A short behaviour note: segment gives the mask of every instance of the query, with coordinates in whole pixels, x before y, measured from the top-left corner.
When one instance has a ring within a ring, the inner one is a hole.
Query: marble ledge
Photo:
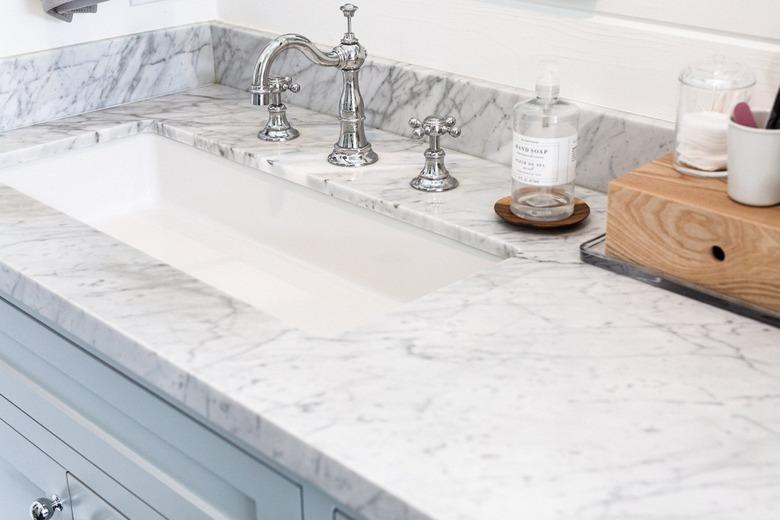
[[[408,182],[422,165],[424,145],[407,137],[369,129],[369,136],[382,157],[378,164],[357,172],[324,164],[323,158],[328,152],[338,132],[336,118],[291,105],[289,115],[294,125],[305,131],[302,138],[285,144],[268,145],[257,140],[252,129],[263,123],[263,111],[247,105],[244,93],[232,88],[217,85],[193,90],[188,93],[163,97],[90,113],[6,133],[0,136],[0,167],[142,132],[152,132],[310,187],[503,257],[516,256],[548,261],[579,262],[576,246],[587,237],[599,234],[604,227],[605,197],[601,193],[580,187],[577,195],[590,203],[592,214],[588,221],[573,231],[553,235],[541,233],[522,235],[496,218],[492,210],[493,203],[509,190],[509,174],[506,166],[454,151],[448,151],[447,162],[464,187],[445,194],[425,194],[408,189]],[[406,168],[406,176],[397,175],[400,167]],[[561,248],[563,242],[573,247]]]
[[[447,194],[425,196],[406,187],[421,161],[421,144],[374,129],[369,134],[382,158],[379,164],[356,172],[329,166],[323,161],[337,131],[333,117],[291,107],[291,117],[304,133],[301,139],[285,145],[260,144],[254,136],[264,114],[246,105],[243,92],[214,85],[183,94],[132,104],[0,135],[0,166],[145,132],[154,132],[506,257],[493,268],[430,294],[383,318],[336,337],[316,337],[288,327],[254,309],[14,191],[0,185],[0,291],[92,349],[96,354],[206,421],[318,486],[370,520],[500,520],[519,518],[550,520],[774,519],[780,507],[780,331],[739,316],[579,263],[577,245],[603,230],[605,195],[581,189],[595,212],[586,225],[559,235],[520,232],[496,220],[491,203],[508,190],[507,166],[452,151],[447,158],[463,186]]]
[[[370,55],[360,72],[361,90],[366,101],[367,122],[373,127],[402,135],[409,135],[408,119],[413,116],[421,118],[431,114],[454,115],[463,129],[462,137],[448,143],[451,149],[507,165],[511,163],[513,105],[530,97],[529,91],[455,74]],[[666,122],[620,112],[597,106],[577,103],[582,110],[578,148],[578,182],[583,186],[604,192],[610,180],[671,150],[673,135],[672,125]],[[276,35],[223,23],[216,23],[211,27],[214,47],[216,82],[244,90],[251,82],[251,73],[260,50]],[[294,77],[302,86],[302,91],[290,99],[299,105],[319,112],[334,115],[341,90],[341,80],[339,71],[313,65],[298,52],[280,54],[275,63],[276,69]]]
[[[0,132],[148,98],[183,91],[214,82],[214,62],[210,26],[205,23],[147,32],[90,42],[23,55],[0,58]]]
[[[12,129],[193,88],[214,82],[241,89],[247,88],[259,51],[274,35],[228,24],[215,22],[164,29],[0,59],[0,131]],[[408,133],[407,121],[411,115],[422,117],[433,113],[452,114],[459,120],[464,132],[461,138],[450,143],[452,149],[503,164],[510,164],[512,107],[529,96],[529,92],[497,84],[370,55],[361,72],[361,89],[366,102],[368,123],[375,128],[401,134]],[[579,181],[582,186],[604,191],[609,180],[670,150],[672,131],[668,123],[582,104],[579,149]],[[311,65],[296,51],[280,55],[276,68],[296,77],[304,89],[294,97],[297,105],[334,116],[342,86],[338,70]]]

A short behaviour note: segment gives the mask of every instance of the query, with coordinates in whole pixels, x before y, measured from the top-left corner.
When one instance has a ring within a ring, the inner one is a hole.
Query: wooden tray
[[[496,201],[494,208],[495,212],[505,221],[513,225],[532,228],[543,229],[552,229],[569,227],[580,223],[586,219],[590,213],[590,209],[587,203],[581,199],[575,197],[575,204],[573,213],[568,218],[556,221],[537,221],[525,219],[514,214],[510,209],[510,204],[511,196],[507,196]]]
[[[624,175],[610,183],[605,251],[608,256],[646,267],[706,289],[775,312],[780,312],[780,207],[758,208],[741,205],[728,198],[725,179],[698,178],[682,175],[673,170],[671,156],[665,156]]]

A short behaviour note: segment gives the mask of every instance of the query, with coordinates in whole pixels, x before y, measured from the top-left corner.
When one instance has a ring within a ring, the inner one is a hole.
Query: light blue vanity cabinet
[[[33,500],[55,494],[63,500],[65,509],[52,518],[82,520],[126,518],[136,519],[331,520],[344,518],[331,499],[305,482],[300,482],[187,415],[14,306],[0,298],[0,483],[7,484],[0,489],[3,513],[10,518],[28,518],[28,509]]]
[[[50,498],[54,495],[62,501],[62,510],[53,514],[52,519],[64,518],[78,520],[119,520],[126,518],[163,519],[155,511],[121,486],[23,412],[4,397],[0,397],[0,464],[0,481],[6,483],[0,493],[2,512],[15,519],[22,519],[27,517],[32,502],[39,498]],[[82,482],[81,477],[105,493],[106,500]],[[122,513],[109,503],[107,498],[122,508]],[[8,373],[2,372],[3,384]]]
[[[54,495],[65,500],[63,510],[64,516],[71,517],[68,497],[67,476],[66,470],[4,421],[0,419],[0,506],[4,512],[16,518],[24,518],[23,513],[28,511],[32,501],[40,496],[48,498]]]
[[[73,513],[74,520],[122,520],[127,517],[118,511],[72,474],[68,474],[68,482],[69,500]],[[147,514],[155,518],[159,517],[154,512],[147,510]]]

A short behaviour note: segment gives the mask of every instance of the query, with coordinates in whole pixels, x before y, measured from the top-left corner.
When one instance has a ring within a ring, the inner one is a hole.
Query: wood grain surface
[[[611,255],[640,265],[647,266],[745,301],[776,311],[780,311],[780,206],[761,208],[740,205],[727,197],[725,180],[697,178],[681,175],[672,168],[670,155],[649,163],[611,182],[609,188],[606,251]]]
[[[550,229],[565,228],[579,224],[589,216],[590,212],[590,208],[586,202],[576,197],[573,214],[565,219],[554,221],[536,221],[523,218],[518,216],[511,212],[510,205],[511,196],[507,196],[496,201],[494,208],[495,212],[505,221],[510,224],[517,226],[540,229]]]

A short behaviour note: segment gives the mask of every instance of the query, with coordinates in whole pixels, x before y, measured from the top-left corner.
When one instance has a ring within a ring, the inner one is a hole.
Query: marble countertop
[[[421,165],[423,145],[406,138],[378,131],[368,132],[382,161],[369,169],[349,170],[330,166],[323,160],[338,132],[334,118],[291,107],[291,118],[304,134],[289,144],[265,144],[254,137],[265,115],[248,104],[245,93],[226,87],[212,86],[0,134],[0,167],[143,132],[155,132],[508,258],[492,268],[426,296],[377,321],[335,337],[315,337],[288,326],[5,186],[0,185],[0,293],[39,315],[121,370],[318,486],[369,519],[435,520],[565,520],[776,519],[780,513],[780,330],[579,262],[578,245],[604,231],[605,195],[580,189],[594,211],[586,225],[562,234],[523,232],[505,225],[494,216],[491,204],[507,191],[509,168],[452,151],[447,162],[462,184],[458,190],[433,196],[408,189],[408,181]]]

